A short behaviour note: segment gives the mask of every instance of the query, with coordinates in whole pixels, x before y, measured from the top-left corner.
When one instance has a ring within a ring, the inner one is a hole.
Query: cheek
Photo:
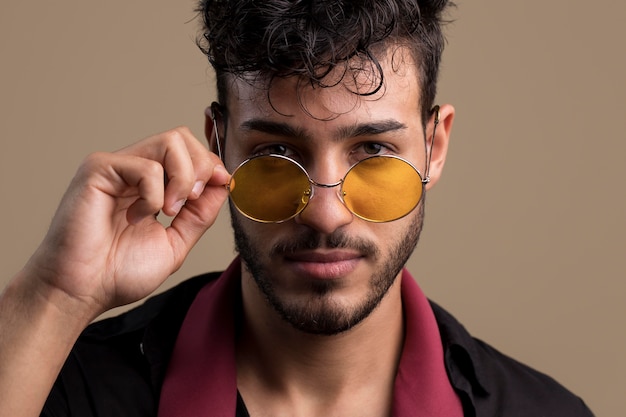
[[[385,224],[386,228],[379,228],[382,229],[374,232],[375,239],[381,253],[386,256],[397,247],[397,243],[406,233],[408,227],[410,227],[410,222],[404,221],[410,216],[407,216],[402,219]]]
[[[390,223],[386,224],[387,228],[381,229],[377,237],[381,245],[381,250],[385,252],[395,251],[400,244],[410,242],[401,242],[405,240],[413,240],[418,239],[422,229],[424,204],[424,199],[423,197],[418,206],[410,213],[406,216]]]
[[[230,205],[231,217],[231,221],[235,234],[239,252],[245,246],[255,252],[254,255],[258,257],[266,257],[270,249],[275,245],[279,230],[280,224],[264,224],[256,222],[245,217],[233,206],[231,201]]]

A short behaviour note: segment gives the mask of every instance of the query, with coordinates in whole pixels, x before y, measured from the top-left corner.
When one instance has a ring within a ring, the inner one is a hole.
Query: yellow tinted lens
[[[240,166],[233,174],[230,185],[230,197],[236,207],[245,215],[255,220],[263,222],[277,222],[287,220],[301,211],[308,201],[310,194],[310,184],[307,176],[303,169],[289,159],[277,156],[262,156],[249,160]]]
[[[342,188],[344,201],[347,207],[356,215],[366,220],[374,222],[385,222],[398,219],[410,213],[418,204],[421,198],[423,190],[422,178],[416,169],[407,162],[398,158],[381,156],[373,157],[361,161],[352,168],[346,176]]]

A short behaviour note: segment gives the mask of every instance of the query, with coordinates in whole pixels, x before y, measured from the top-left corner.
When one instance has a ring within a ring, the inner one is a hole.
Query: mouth
[[[349,250],[341,250],[321,251],[306,251],[294,253],[284,256],[288,266],[298,274],[312,279],[325,280],[337,279],[345,277],[356,269],[361,261],[365,258],[361,253]]]

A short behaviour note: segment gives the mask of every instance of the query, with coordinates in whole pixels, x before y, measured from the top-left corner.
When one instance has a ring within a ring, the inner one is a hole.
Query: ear
[[[434,124],[437,114],[434,112],[429,121],[427,131],[427,152],[432,152],[429,168],[430,181],[426,186],[427,190],[436,184],[441,176],[445,162],[447,154],[451,131],[455,114],[455,110],[452,105],[446,104],[439,107],[439,122],[435,129]],[[436,131],[433,139],[433,128]]]
[[[214,153],[219,155],[219,146],[217,142],[219,137],[219,128],[223,133],[223,126],[221,126],[222,116],[221,111],[221,107],[218,103],[214,102],[210,106],[205,109],[205,137],[209,146],[209,150]]]

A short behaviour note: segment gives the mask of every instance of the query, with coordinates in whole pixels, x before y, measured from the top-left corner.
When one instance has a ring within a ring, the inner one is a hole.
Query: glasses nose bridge
[[[310,192],[310,198],[313,198],[315,195],[315,188],[326,189],[332,189],[337,187],[341,187],[344,182],[347,173],[340,179],[336,182],[328,183],[319,182],[313,179],[307,169],[304,170],[311,185],[312,186]],[[341,195],[341,188],[339,188],[336,193],[340,200],[345,206],[345,204]]]
[[[315,163],[314,166],[302,167],[308,179],[310,184],[314,187],[325,189],[340,187],[345,180],[347,174],[350,170],[351,167],[348,167],[347,171],[344,171],[345,167],[341,166],[342,164],[335,162],[331,162],[328,160],[324,160],[321,162]],[[320,174],[326,179],[330,179],[334,175],[340,175],[340,179],[333,182],[323,182],[313,179],[313,175],[319,178]]]
[[[320,183],[312,179],[307,173],[308,178],[309,182],[312,186],[309,193],[309,198],[312,199],[316,196],[315,188],[328,189],[332,189],[337,187],[341,187],[344,181],[345,177],[336,182],[332,183]],[[345,203],[343,199],[342,192],[342,188],[338,188],[335,198],[338,198],[341,203],[345,206]],[[307,207],[303,207],[303,211],[304,209]]]
[[[325,226],[329,232],[342,224],[349,222],[353,218],[354,214],[345,202],[343,196],[343,185],[345,176],[337,181],[330,183],[324,183],[313,180],[309,173],[305,171],[310,185],[309,189],[305,193],[308,197],[307,201],[301,208],[297,214],[297,221],[306,223],[321,228]],[[334,227],[330,227],[333,223]],[[324,214],[320,216],[323,211]]]
[[[334,188],[342,185],[344,181],[344,177],[338,181],[334,183],[320,183],[314,180],[309,176],[309,182],[314,186],[320,188]]]

